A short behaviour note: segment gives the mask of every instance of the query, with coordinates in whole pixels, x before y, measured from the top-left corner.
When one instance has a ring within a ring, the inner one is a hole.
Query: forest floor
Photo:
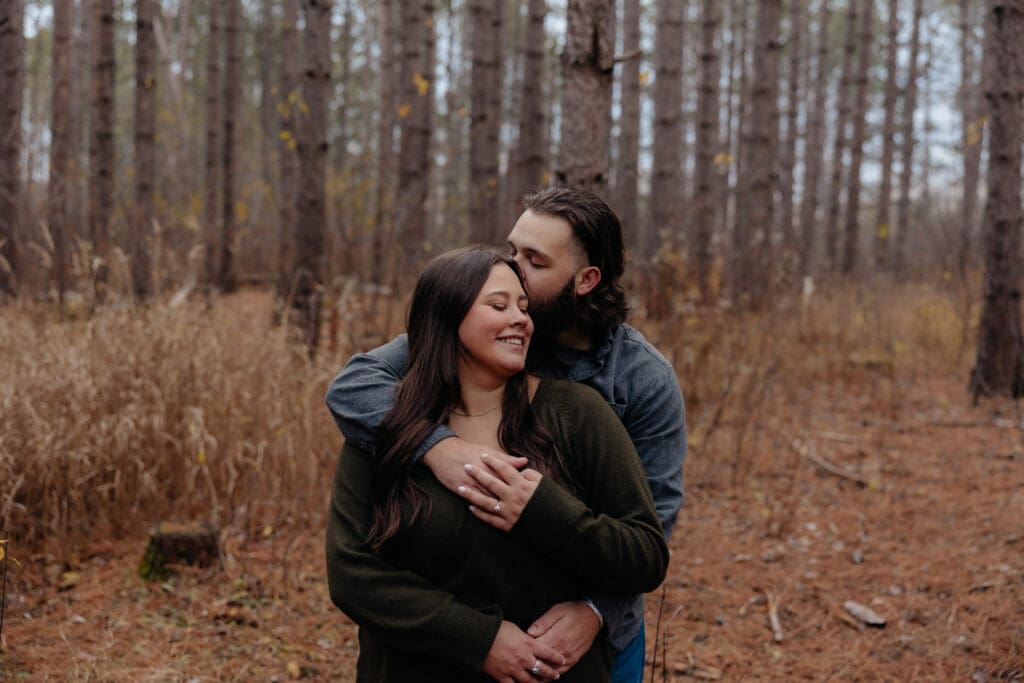
[[[831,383],[783,373],[774,376],[773,400],[756,405],[757,420],[725,416],[712,439],[698,429],[686,465],[687,501],[672,541],[672,561],[664,588],[647,597],[649,680],[1024,681],[1024,435],[1019,406],[1008,400],[971,405],[964,391],[966,360],[952,372],[938,373],[930,366],[858,362]],[[321,529],[285,524],[248,535],[229,525],[222,530],[225,564],[210,570],[185,569],[163,583],[145,583],[136,572],[146,536],[86,544],[62,563],[51,553],[23,555],[10,564],[0,656],[0,680],[145,681],[222,681],[353,680],[357,652],[356,627],[333,607],[326,593]],[[869,608],[886,621],[883,627],[864,626],[843,607],[849,600]]]

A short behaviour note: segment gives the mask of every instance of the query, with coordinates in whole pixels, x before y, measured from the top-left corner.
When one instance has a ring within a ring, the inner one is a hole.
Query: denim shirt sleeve
[[[345,438],[360,449],[372,453],[376,451],[378,429],[392,407],[395,390],[405,370],[408,358],[408,338],[403,334],[386,344],[370,351],[354,355],[331,383],[325,399],[328,409]],[[420,446],[416,452],[417,459],[437,443],[455,434],[444,425],[436,429]]]
[[[666,364],[658,375],[649,382],[646,392],[627,405],[623,422],[640,457],[666,539],[670,538],[684,500],[682,467],[687,449],[684,400],[674,370]]]

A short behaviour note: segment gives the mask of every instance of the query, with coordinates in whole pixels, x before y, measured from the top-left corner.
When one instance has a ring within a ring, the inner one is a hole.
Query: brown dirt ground
[[[968,406],[961,378],[910,381],[867,373],[848,387],[787,387],[782,405],[773,406],[748,438],[743,458],[724,458],[695,445],[687,459],[687,501],[683,520],[672,540],[673,560],[664,588],[648,598],[649,680],[1024,681],[1024,442],[1014,404],[1004,400]],[[0,680],[183,681],[353,680],[356,628],[331,605],[326,593],[321,535],[317,530],[273,528],[249,540],[230,528],[223,533],[227,564],[216,570],[186,570],[165,583],[146,584],[134,572],[145,542],[142,538],[92,546],[72,560],[70,580],[51,555],[28,556],[11,565],[0,659]],[[862,627],[842,609],[848,599],[867,605],[887,620],[884,628]],[[739,425],[724,424],[716,453],[723,453]],[[781,639],[776,641],[769,623],[769,597],[777,612]],[[842,468],[845,476],[827,472],[812,459]]]

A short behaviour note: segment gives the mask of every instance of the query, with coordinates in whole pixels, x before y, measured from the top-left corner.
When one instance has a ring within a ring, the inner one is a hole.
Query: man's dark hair
[[[588,265],[597,267],[601,273],[601,280],[593,290],[582,298],[578,313],[581,325],[595,341],[626,320],[628,307],[624,291],[618,281],[623,273],[625,258],[621,224],[618,217],[605,201],[592,192],[564,186],[535,191],[523,197],[523,207],[535,214],[562,218],[570,225],[577,243],[586,256]]]

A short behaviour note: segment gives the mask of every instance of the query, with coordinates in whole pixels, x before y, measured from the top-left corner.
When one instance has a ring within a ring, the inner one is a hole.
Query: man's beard
[[[554,297],[547,299],[531,298],[529,308],[529,313],[533,321],[535,329],[535,334],[542,337],[551,338],[575,325],[577,314],[577,301],[575,291],[575,277],[570,277],[564,286]]]

